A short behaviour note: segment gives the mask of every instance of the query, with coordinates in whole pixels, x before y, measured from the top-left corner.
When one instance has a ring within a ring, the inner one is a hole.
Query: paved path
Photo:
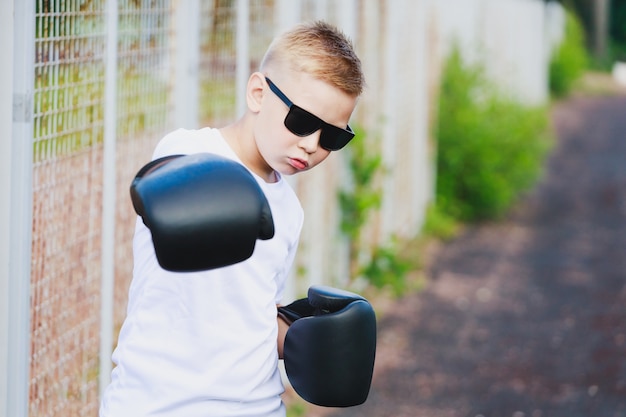
[[[329,413],[334,417],[626,417],[626,96],[608,98],[571,99],[555,108],[554,121],[560,138],[549,162],[545,178],[506,221],[471,228],[439,251],[430,270],[431,283],[426,291],[400,299],[394,310],[382,317],[379,327],[379,349],[373,387],[368,401],[361,406]]]

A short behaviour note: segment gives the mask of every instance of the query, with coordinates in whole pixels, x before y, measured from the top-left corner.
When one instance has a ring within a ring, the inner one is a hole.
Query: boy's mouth
[[[308,163],[307,161],[296,158],[289,158],[289,162],[292,166],[298,170],[303,170],[307,168],[308,167]]]

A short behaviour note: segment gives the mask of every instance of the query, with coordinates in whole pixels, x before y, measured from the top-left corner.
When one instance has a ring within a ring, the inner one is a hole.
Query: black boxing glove
[[[286,374],[295,391],[305,400],[316,405],[332,407],[347,407],[362,404],[367,399],[372,379],[376,346],[376,319],[374,311],[369,302],[359,295],[346,291],[324,286],[312,286],[308,292],[308,297],[278,309],[278,315],[291,325],[286,334],[283,353]]]
[[[251,173],[242,165],[232,160],[210,153],[200,153],[185,156],[177,155],[157,159],[144,166],[137,174],[130,188],[131,199],[135,210],[151,232],[157,260],[164,269],[179,272],[188,272],[212,269],[243,261],[252,255],[257,239],[267,240],[274,236],[274,227],[270,208],[263,192]]]

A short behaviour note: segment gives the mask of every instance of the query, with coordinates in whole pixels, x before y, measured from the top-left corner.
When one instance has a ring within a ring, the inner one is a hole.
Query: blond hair
[[[322,21],[301,24],[277,37],[270,45],[261,63],[261,72],[270,67],[286,65],[289,69],[298,72],[303,72],[328,83],[350,95],[358,96],[362,93],[365,83],[360,60],[354,51],[353,44],[347,36],[335,27]]]

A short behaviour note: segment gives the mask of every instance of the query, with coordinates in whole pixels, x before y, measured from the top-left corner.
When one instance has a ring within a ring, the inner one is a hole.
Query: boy
[[[202,272],[178,273],[165,271],[157,263],[149,229],[138,219],[133,243],[135,260],[127,313],[113,357],[116,366],[100,407],[100,417],[173,416],[177,417],[284,416],[286,411],[280,397],[284,389],[277,366],[282,350],[288,323],[277,316],[277,307],[283,294],[285,281],[294,258],[303,221],[302,208],[296,196],[283,177],[311,169],[348,143],[354,135],[347,125],[364,85],[360,62],[347,38],[335,28],[323,22],[300,25],[275,39],[266,53],[259,70],[249,77],[246,91],[247,111],[239,120],[220,129],[178,130],[166,136],[157,146],[152,159],[174,154],[213,153],[238,161],[253,174],[270,204],[275,230],[273,239],[257,242],[252,258],[234,265]]]

